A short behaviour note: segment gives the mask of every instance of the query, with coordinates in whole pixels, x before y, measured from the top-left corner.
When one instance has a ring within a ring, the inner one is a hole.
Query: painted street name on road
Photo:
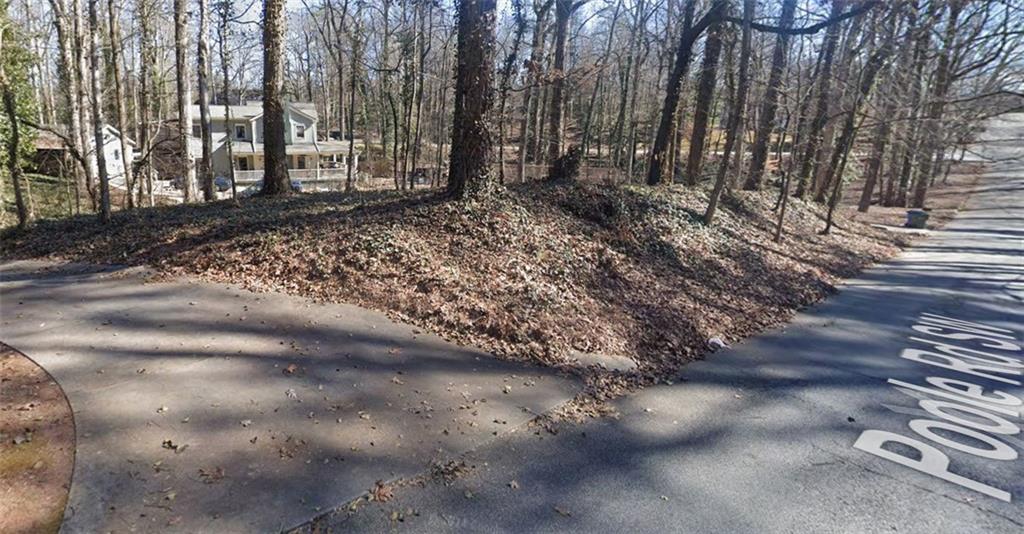
[[[1022,443],[1016,436],[1020,433],[1021,399],[998,389],[987,391],[981,383],[995,387],[1020,386],[1024,360],[1002,354],[1022,351],[1012,331],[925,312],[911,328],[918,334],[909,339],[926,348],[906,348],[899,357],[945,371],[953,376],[927,376],[922,385],[889,378],[888,383],[918,401],[919,409],[885,405],[891,411],[915,417],[907,425],[916,437],[880,430],[865,430],[858,438],[853,447],[871,454],[1009,503],[1013,496],[1007,491],[956,473],[945,450],[955,450],[993,461],[1017,460]]]

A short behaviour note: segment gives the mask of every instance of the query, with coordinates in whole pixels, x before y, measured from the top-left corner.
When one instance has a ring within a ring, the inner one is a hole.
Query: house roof
[[[62,150],[65,148],[63,139],[51,132],[40,130],[36,134],[34,142],[36,150]]]
[[[229,106],[231,119],[251,119],[262,115],[262,104],[254,105],[233,105]],[[210,112],[211,120],[223,120],[226,118],[224,105],[210,105]],[[192,118],[198,119],[200,115],[200,106],[196,105],[192,105],[190,111]]]
[[[248,102],[243,105],[231,105],[229,111],[232,119],[239,119],[250,120],[261,117],[263,114],[262,102]],[[315,104],[311,103],[294,102],[285,103],[290,110],[305,116],[315,121],[318,120]],[[211,120],[225,120],[225,106],[218,104],[210,105],[210,114]],[[200,106],[196,105],[191,105],[190,113],[193,119],[198,119],[200,115]]]
[[[122,137],[121,132],[117,129],[109,124],[105,124],[104,127],[107,134],[111,135],[116,138]],[[133,147],[137,145],[130,137],[124,136],[124,140]]]
[[[61,137],[47,130],[37,130],[34,145],[37,150],[62,150],[66,148],[64,141]],[[121,138],[121,132],[110,124],[104,124],[104,130],[106,135],[116,138]],[[125,141],[134,147],[137,144],[129,137],[125,136]],[[90,129],[90,142],[93,137]],[[104,144],[107,142],[105,138]]]

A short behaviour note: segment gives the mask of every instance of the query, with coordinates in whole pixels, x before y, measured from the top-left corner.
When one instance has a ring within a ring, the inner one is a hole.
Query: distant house
[[[216,177],[228,177],[232,165],[235,170],[236,182],[240,184],[254,184],[262,181],[264,165],[264,132],[262,102],[246,102],[241,105],[230,105],[226,115],[224,105],[211,105],[210,109],[213,143],[211,162]],[[320,140],[318,136],[318,119],[315,107],[312,103],[287,103],[285,109],[285,136],[287,165],[291,179],[307,182],[327,182],[344,180],[347,174],[348,141]],[[192,157],[198,159],[202,153],[199,105],[191,107],[193,123],[190,149]],[[359,154],[355,153],[353,173],[357,170]],[[231,146],[232,158],[228,158],[228,142]]]
[[[111,184],[117,187],[123,187],[125,180],[125,169],[122,156],[121,132],[109,124],[104,126],[103,135],[103,151],[105,158],[105,166]],[[134,160],[134,152],[135,142],[129,138],[125,136],[125,144],[127,148],[127,160],[130,162]],[[92,164],[94,176],[98,176],[97,157],[92,157]],[[88,142],[91,150],[95,145],[94,136],[90,136]]]
[[[53,176],[61,175],[65,159],[70,157],[63,140],[59,136],[47,131],[41,130],[36,133],[35,142],[36,154],[34,158],[34,166],[37,172]],[[123,184],[125,176],[124,162],[122,158],[121,133],[111,125],[105,125],[103,131],[103,148],[106,161],[106,169],[111,182],[115,184]],[[98,177],[98,166],[94,152],[95,142],[91,129],[90,134],[86,140],[88,148],[88,154],[92,156],[91,163],[93,175]],[[129,153],[128,160],[133,161],[135,143],[130,138],[126,138]]]

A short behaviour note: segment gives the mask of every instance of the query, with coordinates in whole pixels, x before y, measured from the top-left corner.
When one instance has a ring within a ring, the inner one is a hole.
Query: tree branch
[[[785,28],[757,23],[752,23],[751,28],[758,31],[770,33],[789,35],[807,35],[814,34],[829,26],[839,23],[845,20],[865,13],[880,3],[878,0],[872,0],[861,5],[843,14],[837,16],[809,26],[798,28]],[[743,20],[737,17],[725,16],[723,20],[736,24],[743,24]]]

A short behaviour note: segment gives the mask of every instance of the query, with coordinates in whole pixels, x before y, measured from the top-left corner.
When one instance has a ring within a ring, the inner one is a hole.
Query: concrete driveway
[[[63,386],[74,412],[77,440],[76,460],[64,532],[272,532],[298,525],[324,511],[359,497],[378,482],[426,472],[434,461],[442,461],[514,431],[530,419],[575,395],[576,384],[549,371],[500,362],[477,350],[456,346],[370,311],[352,306],[319,304],[278,294],[256,294],[232,287],[183,281],[150,283],[144,271],[24,262],[0,264],[0,339],[37,361]]]

